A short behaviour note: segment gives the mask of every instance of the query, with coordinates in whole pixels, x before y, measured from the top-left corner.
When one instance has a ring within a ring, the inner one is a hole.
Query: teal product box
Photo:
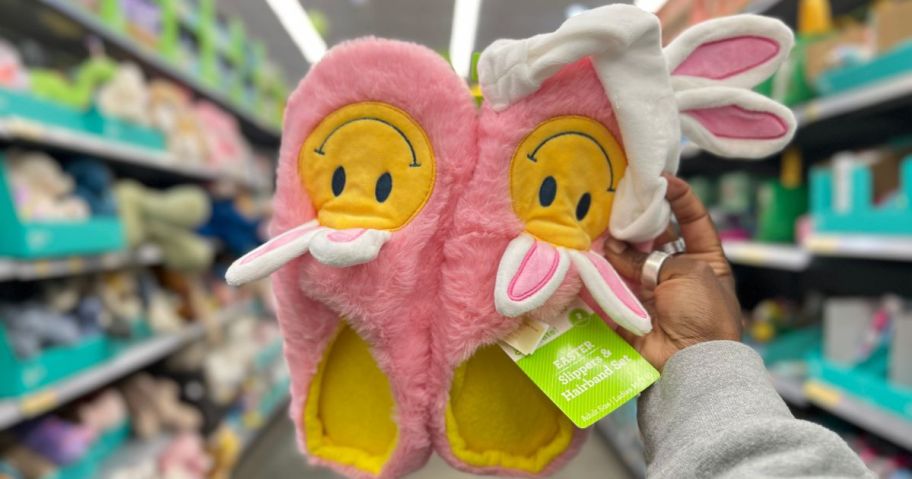
[[[110,356],[111,350],[108,338],[102,335],[87,338],[72,346],[62,346],[47,349],[37,356],[26,359],[19,358],[12,349],[4,328],[0,327],[0,397],[15,397],[27,395],[106,361]]]
[[[846,204],[846,208],[837,209],[834,199],[835,184],[836,180],[832,168],[814,168],[811,172],[811,209],[816,233],[845,233],[891,235],[912,235],[912,155],[902,160],[900,167],[900,177],[898,190],[891,201],[878,205],[874,201],[872,174],[869,168],[863,165],[854,165],[848,177],[844,181],[844,189],[848,189]]]
[[[102,434],[95,442],[84,457],[72,464],[60,469],[48,479],[85,479],[97,477],[105,460],[114,454],[129,438],[131,430],[130,422],[128,420],[120,425]]]
[[[831,95],[858,88],[870,84],[886,80],[912,71],[912,42],[907,42],[888,52],[866,63],[844,67],[821,74],[817,81],[817,87],[822,95]]]
[[[64,106],[42,99],[37,98],[27,93],[0,88],[0,118],[8,121],[21,120],[43,127],[56,127],[70,130],[74,133],[89,135],[101,139],[159,151],[167,151],[166,137],[160,131],[105,116],[94,108],[83,111]],[[40,140],[41,131],[39,127],[34,133],[36,140]]]
[[[74,255],[95,254],[124,249],[125,242],[120,219],[115,217],[95,217],[83,221],[65,222],[23,222],[19,219],[12,190],[7,178],[5,157],[0,152],[0,228],[3,232],[0,236],[0,256],[8,256],[25,259],[36,259]]]

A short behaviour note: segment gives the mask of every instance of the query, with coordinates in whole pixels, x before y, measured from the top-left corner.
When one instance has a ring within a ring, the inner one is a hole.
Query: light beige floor
[[[271,424],[257,440],[242,460],[235,473],[234,479],[337,479],[337,476],[325,470],[310,468],[297,451],[290,421],[282,418]],[[580,453],[567,467],[552,477],[563,479],[626,479],[631,478],[611,449],[597,433],[593,432]],[[410,476],[410,479],[462,479],[476,476],[452,470],[440,457],[434,456],[425,468]]]

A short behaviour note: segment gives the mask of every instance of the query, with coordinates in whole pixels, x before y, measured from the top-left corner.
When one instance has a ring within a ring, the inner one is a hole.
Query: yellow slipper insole
[[[343,322],[335,337],[329,345],[311,385],[304,409],[304,420],[309,453],[316,457],[357,468],[373,474],[379,473],[390,457],[397,443],[398,429],[393,419],[395,412],[393,395],[388,378],[379,368],[367,344],[353,329]]]
[[[508,468],[538,474],[570,446],[575,428],[567,417],[537,388],[498,346],[486,346],[455,370],[446,413],[446,429],[452,451],[456,458],[471,466]]]

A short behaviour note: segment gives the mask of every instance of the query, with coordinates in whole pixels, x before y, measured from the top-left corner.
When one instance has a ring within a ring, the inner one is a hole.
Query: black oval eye
[[[341,166],[337,167],[332,176],[331,185],[334,196],[339,196],[343,191],[345,186],[346,180],[346,175],[344,167]]]
[[[539,192],[539,202],[543,207],[547,207],[551,205],[555,198],[557,190],[557,185],[556,180],[551,176],[547,176],[542,182]]]
[[[590,208],[591,204],[591,195],[588,193],[584,193],[580,199],[578,203],[576,211],[576,215],[577,219],[581,221],[587,214]]]
[[[375,190],[375,196],[378,202],[382,203],[386,201],[391,193],[392,187],[392,178],[389,172],[386,172],[377,179]]]

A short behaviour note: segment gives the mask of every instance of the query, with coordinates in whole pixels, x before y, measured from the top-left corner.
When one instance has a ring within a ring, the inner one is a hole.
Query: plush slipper
[[[369,38],[338,45],[316,64],[289,100],[278,171],[273,239],[232,264],[225,277],[235,285],[274,273],[273,279],[292,382],[291,416],[298,429],[300,446],[313,462],[328,466],[351,477],[388,478],[401,476],[425,464],[430,452],[427,385],[431,356],[430,323],[444,317],[437,303],[445,234],[452,223],[455,196],[469,180],[476,156],[476,109],[467,86],[438,54],[414,44]]]
[[[700,55],[688,57],[680,43],[670,46],[674,78],[669,75],[657,17],[631,6],[611,5],[574,16],[555,32],[522,40],[503,40],[493,43],[480,57],[479,74],[485,101],[479,124],[479,163],[457,207],[454,235],[447,241],[441,299],[448,319],[433,322],[435,368],[430,389],[435,395],[432,423],[436,451],[455,467],[475,473],[524,476],[550,475],[570,459],[585,437],[494,343],[519,327],[523,316],[547,322],[579,296],[615,324],[638,335],[648,333],[653,328],[648,313],[600,252],[607,237],[633,242],[650,241],[666,228],[670,216],[662,173],[677,171],[681,126],[697,144],[728,154],[759,156],[771,153],[790,139],[795,123],[788,110],[743,88],[766,77],[742,73],[760,67],[768,77],[790,49],[791,33],[779,21],[751,18],[715,23],[722,35],[710,24],[681,36],[689,51]],[[727,74],[741,75],[744,80],[731,89],[716,83]]]

